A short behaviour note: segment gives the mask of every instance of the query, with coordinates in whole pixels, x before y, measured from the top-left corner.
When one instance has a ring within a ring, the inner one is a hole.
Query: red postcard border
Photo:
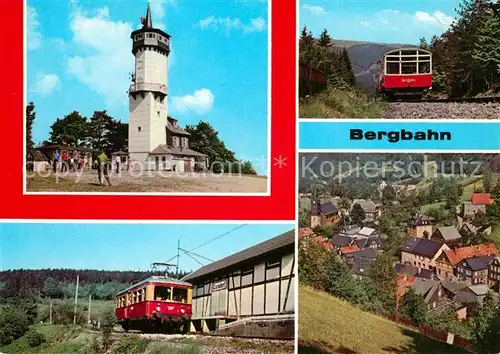
[[[25,110],[23,99],[23,33],[24,29],[23,12],[24,0],[0,1],[0,12],[3,16],[0,26],[0,51],[2,55],[3,83],[0,87],[1,114],[0,145],[4,151],[3,168],[0,172],[0,185],[2,189],[0,205],[0,219],[40,219],[177,220],[295,220],[296,124],[296,5],[294,1],[272,0],[271,42],[271,164],[270,196],[170,196],[76,195],[23,195],[23,125]],[[285,164],[277,164],[279,159]]]

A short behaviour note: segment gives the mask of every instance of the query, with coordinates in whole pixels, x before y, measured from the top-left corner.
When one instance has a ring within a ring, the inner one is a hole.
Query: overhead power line
[[[194,248],[189,250],[188,252],[191,252],[209,244],[221,238],[230,234],[235,231],[244,227],[248,225],[247,224],[243,224],[213,238]],[[178,257],[177,255],[175,256],[174,256],[170,259],[166,261],[167,264]]]

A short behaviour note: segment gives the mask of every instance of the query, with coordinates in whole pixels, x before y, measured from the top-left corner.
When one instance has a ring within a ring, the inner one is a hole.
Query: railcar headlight
[[[160,312],[161,311],[161,307],[159,306],[157,306],[156,309],[156,311]]]
[[[182,307],[181,312],[183,315],[185,312],[185,311]]]

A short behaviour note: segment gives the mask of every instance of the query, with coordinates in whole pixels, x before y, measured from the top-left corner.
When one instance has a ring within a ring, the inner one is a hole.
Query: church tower
[[[167,108],[167,70],[168,56],[170,52],[170,35],[159,29],[153,28],[150,5],[148,3],[146,17],[141,17],[142,28],[132,32],[131,37],[133,41],[132,52],[135,57],[135,70],[132,76],[132,83],[129,89],[129,135],[128,149],[131,160],[146,165],[150,153],[161,144],[166,144]]]

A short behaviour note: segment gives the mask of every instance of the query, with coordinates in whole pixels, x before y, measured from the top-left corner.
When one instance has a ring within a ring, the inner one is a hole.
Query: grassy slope
[[[299,118],[378,118],[385,109],[385,104],[379,101],[373,100],[369,100],[365,95],[349,91],[330,89],[312,97],[301,100],[299,104]]]
[[[299,291],[299,353],[325,353],[358,354],[396,353],[415,354],[419,353],[426,354],[463,354],[467,352],[440,342],[424,337],[413,331],[377,316],[362,311],[349,304],[322,292],[318,292],[306,287],[300,286]]]

